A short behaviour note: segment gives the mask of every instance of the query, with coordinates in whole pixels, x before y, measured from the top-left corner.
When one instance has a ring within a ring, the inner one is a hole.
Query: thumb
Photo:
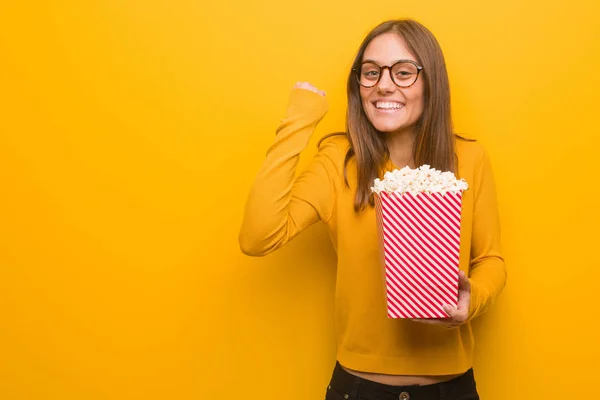
[[[470,281],[464,272],[465,271],[460,270],[459,273],[459,290],[465,291],[470,293],[471,289]]]

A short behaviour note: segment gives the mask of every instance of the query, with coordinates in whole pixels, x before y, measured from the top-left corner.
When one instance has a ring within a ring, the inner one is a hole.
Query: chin
[[[372,125],[379,131],[385,133],[391,133],[403,130],[407,128],[407,126],[403,124],[386,124],[376,123]]]
[[[389,116],[369,115],[369,120],[375,129],[381,132],[390,133],[404,130],[410,126],[409,121],[401,115],[401,119],[396,116],[396,118]]]

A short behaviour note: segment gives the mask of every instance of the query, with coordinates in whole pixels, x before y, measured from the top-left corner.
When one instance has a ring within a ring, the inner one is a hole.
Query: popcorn
[[[454,194],[468,189],[468,185],[464,179],[458,180],[451,171],[442,172],[430,167],[429,165],[424,165],[416,169],[405,167],[399,170],[389,171],[384,174],[383,180],[379,179],[375,179],[373,188],[371,187],[372,192],[379,194],[382,192],[403,194],[407,192],[416,195],[420,193],[440,193],[443,195],[449,192]]]
[[[467,182],[462,179],[458,180],[452,172],[442,172],[434,169],[426,164],[417,169],[407,167],[385,173],[382,180],[376,179],[371,189],[374,195],[384,274],[387,312],[389,318],[448,318],[447,314],[442,310],[445,303],[456,307],[458,295],[458,278],[462,208],[462,192],[468,188]]]

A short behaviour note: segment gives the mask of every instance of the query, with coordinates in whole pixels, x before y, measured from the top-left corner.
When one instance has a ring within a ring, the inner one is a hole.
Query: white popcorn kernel
[[[468,189],[468,185],[464,179],[458,180],[451,171],[442,172],[430,167],[429,165],[423,165],[415,170],[408,167],[385,172],[383,179],[375,178],[371,191],[378,194],[382,192],[403,194],[408,192],[415,196],[421,193],[439,193],[443,195],[447,193],[457,193]]]

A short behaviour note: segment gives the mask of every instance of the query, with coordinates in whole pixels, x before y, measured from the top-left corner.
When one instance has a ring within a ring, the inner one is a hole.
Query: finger
[[[455,324],[460,324],[466,321],[468,314],[468,305],[462,305],[459,301],[458,308],[456,308],[450,305],[445,305],[443,308],[446,313],[450,316],[452,322],[457,323]]]
[[[470,300],[467,295],[459,298],[459,300],[457,304],[457,310],[459,315],[467,314],[470,307]],[[455,319],[459,319],[457,314],[452,317]]]
[[[460,310],[468,309],[470,304],[470,293],[467,291],[463,290],[459,290],[458,294],[458,298],[457,307]]]
[[[298,81],[294,86],[294,88],[298,88],[307,90],[311,90],[311,86],[309,83],[301,81]]]
[[[320,95],[325,97],[326,95],[325,91],[320,90],[311,84],[307,82],[297,82],[294,86],[294,88],[298,88],[308,90],[316,93]]]
[[[458,311],[458,309],[450,305],[444,305],[443,308],[444,311],[448,314],[450,318],[454,320],[457,315]]]
[[[459,316],[455,315],[452,318],[462,321],[466,320],[470,306],[470,301],[471,287],[470,282],[467,276],[463,271],[459,271],[459,281],[458,300],[457,307],[460,314]]]

